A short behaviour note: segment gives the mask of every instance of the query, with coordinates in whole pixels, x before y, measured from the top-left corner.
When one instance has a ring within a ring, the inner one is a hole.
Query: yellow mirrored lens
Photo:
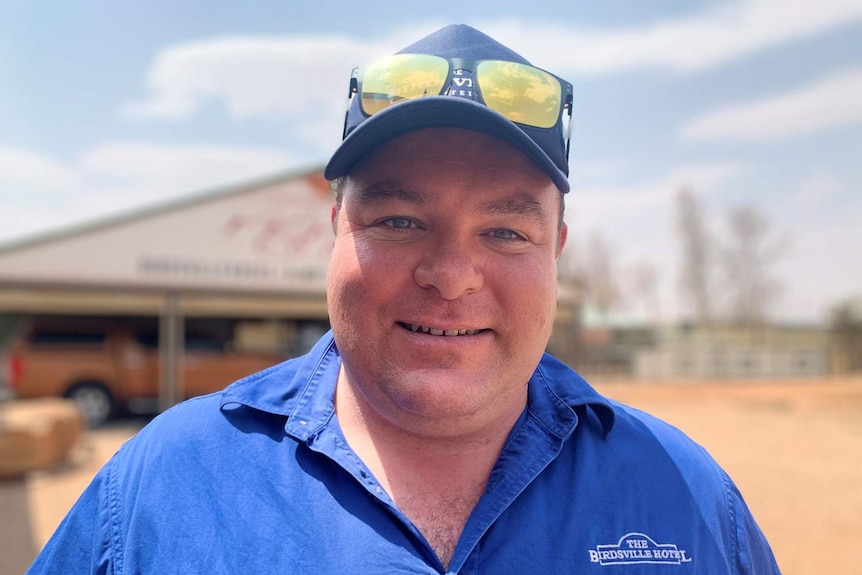
[[[369,116],[403,100],[440,94],[448,75],[449,65],[447,60],[436,56],[424,55],[401,54],[373,63],[364,73],[361,88],[361,102],[363,111]]]
[[[562,90],[559,81],[553,76],[539,69],[517,63],[501,61],[482,61],[477,68],[477,80],[485,104],[512,121],[531,126],[543,128],[553,127],[557,122],[561,109]]]

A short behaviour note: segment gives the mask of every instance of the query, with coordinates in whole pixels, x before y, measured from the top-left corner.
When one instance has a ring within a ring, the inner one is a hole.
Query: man
[[[572,87],[472,28],[450,25],[353,77],[344,140],[327,167],[326,176],[338,182],[332,221],[335,237],[327,285],[332,329],[309,354],[237,382],[222,393],[188,401],[156,419],[114,457],[97,476],[33,566],[32,573],[518,573],[778,573],[771,550],[731,481],[705,452],[672,427],[598,395],[577,374],[543,352],[552,329],[557,293],[556,262],[566,242],[562,197],[567,191],[567,130]]]

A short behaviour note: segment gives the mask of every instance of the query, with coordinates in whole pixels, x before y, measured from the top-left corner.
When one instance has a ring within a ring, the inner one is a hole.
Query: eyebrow
[[[543,225],[549,221],[548,215],[542,203],[534,197],[525,194],[493,200],[480,205],[475,212],[484,215],[511,215],[526,216]],[[381,183],[358,189],[355,195],[358,203],[366,206],[389,200],[397,200],[418,205],[431,205],[431,200],[428,194]]]
[[[423,193],[395,187],[384,184],[377,184],[362,188],[357,191],[357,201],[362,205],[369,205],[388,200],[398,200],[419,205],[426,205],[430,203],[428,195]]]
[[[545,210],[543,204],[535,198],[526,196],[504,198],[485,203],[479,207],[478,213],[485,215],[520,215],[527,216],[541,224],[545,224],[548,220],[548,215]]]

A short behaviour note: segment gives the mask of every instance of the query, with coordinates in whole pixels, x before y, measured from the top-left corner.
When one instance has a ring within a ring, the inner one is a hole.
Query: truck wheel
[[[66,397],[76,402],[83,414],[88,426],[92,428],[97,427],[106,421],[111,415],[113,411],[113,401],[110,393],[103,385],[93,382],[84,382],[72,386],[67,393]]]

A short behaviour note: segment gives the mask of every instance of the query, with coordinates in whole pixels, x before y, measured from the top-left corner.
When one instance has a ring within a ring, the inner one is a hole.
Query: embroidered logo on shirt
[[[588,550],[591,563],[598,563],[602,566],[617,565],[648,564],[664,564],[679,565],[692,561],[686,550],[680,549],[674,544],[658,544],[650,537],[642,533],[628,533],[621,538],[617,544],[597,545],[595,549]]]

